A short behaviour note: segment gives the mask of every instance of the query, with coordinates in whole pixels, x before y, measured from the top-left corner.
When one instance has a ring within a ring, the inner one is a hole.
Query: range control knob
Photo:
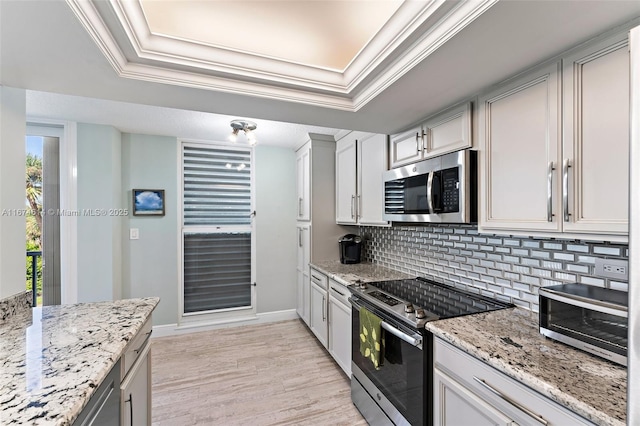
[[[364,289],[366,289],[368,287],[366,282],[361,282],[358,284],[359,288]]]
[[[425,309],[417,309],[415,313],[417,319],[421,319],[426,318],[426,314],[424,310]]]
[[[406,303],[404,309],[406,313],[412,313],[414,312],[414,308],[412,304],[410,303]]]

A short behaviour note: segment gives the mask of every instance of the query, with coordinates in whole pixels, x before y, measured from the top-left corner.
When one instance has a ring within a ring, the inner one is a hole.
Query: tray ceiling
[[[296,102],[348,111],[357,111],[440,47],[493,5],[497,0],[465,2],[438,0],[422,1],[383,0],[339,1],[183,1],[118,0],[100,1],[66,0],[120,77]]]

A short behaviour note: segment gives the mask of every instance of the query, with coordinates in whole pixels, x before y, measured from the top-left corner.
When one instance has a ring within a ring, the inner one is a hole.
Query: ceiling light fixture
[[[243,131],[248,141],[251,146],[256,145],[257,141],[254,131],[256,130],[257,126],[254,122],[243,120],[237,119],[231,121],[230,124],[232,131],[228,138],[230,141],[235,143],[237,141],[237,137],[240,131]]]

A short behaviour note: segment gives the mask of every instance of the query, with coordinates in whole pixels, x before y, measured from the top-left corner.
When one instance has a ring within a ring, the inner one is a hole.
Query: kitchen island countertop
[[[410,278],[415,278],[415,276],[410,275],[400,272],[391,270],[378,265],[369,263],[347,264],[343,264],[338,261],[321,261],[310,263],[310,266],[325,274],[329,277],[345,285],[351,285],[360,282],[371,282]]]
[[[426,328],[437,336],[541,394],[598,425],[624,425],[626,420],[627,369],[545,337],[538,332],[538,314],[521,308],[512,308],[426,323]]]
[[[49,306],[24,310],[5,319],[0,325],[0,424],[61,425],[71,424],[81,412],[94,392],[121,356],[127,344],[140,330],[158,303],[160,298],[152,297],[104,302]]]

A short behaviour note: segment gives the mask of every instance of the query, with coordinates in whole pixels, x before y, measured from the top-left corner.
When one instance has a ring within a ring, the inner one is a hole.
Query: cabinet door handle
[[[339,295],[344,297],[345,295],[345,294],[333,287],[331,287],[331,291],[332,289],[335,293],[339,294]]]
[[[125,403],[129,403],[130,419],[130,426],[133,426],[133,401],[132,394],[129,394],[129,399],[126,400]]]
[[[555,169],[553,166],[553,162],[549,162],[548,168],[547,181],[547,221],[552,223],[554,214],[553,215],[552,196],[552,192],[553,172]]]
[[[141,352],[147,343],[152,333],[152,330],[147,333],[146,332],[146,337],[142,344],[141,343],[140,347],[134,350],[135,353],[138,354]]]
[[[565,222],[569,222],[571,214],[569,212],[569,206],[568,193],[569,189],[568,178],[568,170],[571,166],[568,159],[564,159],[563,164],[563,213]]]
[[[416,149],[419,154],[422,150],[422,144],[420,140],[419,139],[419,132],[416,132],[416,138],[415,136],[416,142]]]
[[[298,216],[302,216],[303,214],[303,198],[301,197],[299,197],[298,206]]]
[[[301,247],[303,246],[302,241],[302,229],[300,228],[298,228],[298,233],[299,247]]]
[[[430,129],[425,130],[422,131],[422,147],[424,153],[429,152],[429,151],[431,147],[431,133]]]
[[[326,305],[325,300],[326,302],[326,298],[323,294],[322,308],[323,318],[323,323],[326,319]]]
[[[351,218],[354,219],[355,219],[355,212],[354,214],[355,206],[355,195],[352,195],[351,200]]]
[[[505,401],[528,415],[544,425],[549,425],[548,421],[541,416],[535,413],[526,407],[515,401],[484,381],[484,380],[477,377],[473,375],[473,379],[485,388]]]

